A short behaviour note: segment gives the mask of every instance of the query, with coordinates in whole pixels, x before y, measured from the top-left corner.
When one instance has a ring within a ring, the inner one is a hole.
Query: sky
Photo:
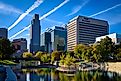
[[[50,28],[56,25],[60,26],[64,24],[67,24],[69,20],[70,20],[76,16],[80,15],[104,20],[108,21],[109,25],[109,33],[117,33],[121,34],[121,0],[0,0],[0,28],[8,28],[9,32],[8,30],[10,40],[23,37],[23,38],[27,38],[28,41],[29,39],[29,27],[28,28],[25,27],[29,26],[30,26],[31,21],[34,14],[39,14],[40,18],[41,31],[44,32],[46,28]],[[26,28],[25,31],[23,31],[19,34],[15,36],[14,35],[19,32],[25,28]]]

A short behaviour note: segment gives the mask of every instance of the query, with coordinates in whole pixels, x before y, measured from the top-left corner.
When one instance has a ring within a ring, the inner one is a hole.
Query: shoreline
[[[115,72],[121,74],[121,62],[107,62],[107,66],[105,67],[107,70],[108,71]]]

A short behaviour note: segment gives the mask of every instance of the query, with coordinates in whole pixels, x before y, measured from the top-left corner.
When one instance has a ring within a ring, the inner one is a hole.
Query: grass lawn
[[[5,65],[13,65],[17,64],[17,63],[7,60],[0,60],[0,64]]]

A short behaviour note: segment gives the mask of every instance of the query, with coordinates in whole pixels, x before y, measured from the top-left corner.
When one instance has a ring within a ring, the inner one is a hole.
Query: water
[[[116,73],[114,72],[100,71],[96,70],[98,71],[87,71],[89,72],[80,71],[73,73],[65,73],[57,71],[53,69],[48,68],[32,69],[27,68],[25,69],[18,69],[20,70],[16,69],[18,70],[14,69],[13,71],[16,75],[18,81],[121,81],[121,74]],[[0,78],[2,75],[2,78],[6,78],[1,74],[0,73]]]

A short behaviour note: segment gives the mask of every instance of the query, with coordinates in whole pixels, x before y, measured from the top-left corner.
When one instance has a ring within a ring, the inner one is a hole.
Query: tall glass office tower
[[[40,37],[41,29],[40,24],[39,15],[37,14],[35,14],[32,21],[31,22],[30,35],[30,51],[31,53],[36,52],[40,50]]]

